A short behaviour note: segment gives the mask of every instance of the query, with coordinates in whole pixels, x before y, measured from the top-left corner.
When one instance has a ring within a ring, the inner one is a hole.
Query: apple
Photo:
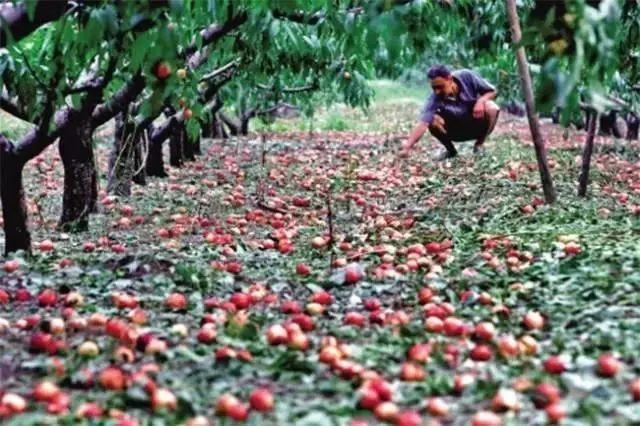
[[[266,334],[268,343],[271,345],[277,345],[287,343],[288,339],[288,334],[286,329],[282,325],[276,324],[269,327]]]
[[[122,370],[116,367],[107,367],[100,372],[99,379],[100,384],[106,389],[111,390],[121,390],[125,388],[126,384],[126,380]]]
[[[489,411],[479,411],[472,417],[471,426],[501,426],[502,422],[500,417],[494,413]]]
[[[376,408],[381,402],[380,398],[378,394],[375,390],[368,388],[364,388],[360,390],[360,397],[358,403],[360,407],[365,409],[372,410]]]
[[[181,293],[171,293],[166,297],[165,303],[170,309],[177,310],[182,310],[186,309],[188,303],[185,295]]]
[[[238,403],[229,407],[227,412],[227,416],[236,421],[241,422],[245,421],[248,417],[249,413],[249,409],[247,405],[242,403]]]
[[[374,414],[376,418],[382,421],[389,422],[394,422],[399,413],[399,409],[397,405],[389,401],[385,401],[376,406],[374,410]]]
[[[178,402],[176,396],[169,389],[163,388],[158,388],[154,390],[151,396],[151,404],[154,411],[163,410],[176,410]]]
[[[242,266],[240,263],[236,262],[229,262],[226,266],[226,272],[228,272],[235,275],[235,274],[239,274],[242,270]]]
[[[3,267],[4,271],[8,273],[11,273],[16,271],[19,267],[19,265],[18,261],[14,260],[9,260],[5,262],[4,261]]]
[[[98,355],[99,353],[99,348],[97,344],[95,342],[91,341],[84,341],[78,348],[78,352],[81,356],[90,357],[94,357]]]
[[[38,249],[42,252],[50,252],[54,250],[55,248],[54,243],[50,240],[44,240],[38,244]]]
[[[395,421],[395,426],[421,426],[421,417],[417,411],[409,410],[405,410],[407,411],[400,412]]]
[[[534,393],[532,397],[534,405],[538,408],[544,408],[559,401],[561,396],[560,391],[554,384],[548,382],[544,382],[535,387]]]
[[[350,264],[345,267],[344,273],[345,275],[344,279],[345,283],[350,284],[354,284],[361,280],[363,276],[362,270],[360,266],[356,264]]]
[[[491,359],[492,355],[492,351],[490,347],[486,345],[477,345],[470,351],[470,358],[475,361],[487,361]]]
[[[425,329],[430,332],[435,333],[440,333],[442,332],[444,328],[444,324],[443,320],[438,317],[434,316],[430,316],[426,318],[425,323]]]
[[[566,411],[564,407],[559,403],[554,403],[549,405],[545,408],[545,412],[550,423],[553,424],[560,423],[565,416],[566,418]]]
[[[159,62],[155,64],[153,72],[157,79],[160,80],[165,80],[169,77],[171,73],[171,69],[170,65],[166,62],[162,61],[159,61]]]
[[[426,363],[429,359],[432,348],[430,344],[426,343],[415,343],[408,351],[408,358],[413,361],[420,363]]]
[[[316,303],[323,305],[329,305],[331,304],[333,300],[333,296],[328,292],[324,291],[320,291],[313,294],[310,300],[311,302]]]
[[[613,355],[609,354],[603,354],[598,358],[597,365],[597,374],[603,377],[614,377],[620,370],[622,366],[620,362]]]
[[[566,366],[564,360],[559,356],[552,356],[545,360],[543,365],[546,372],[550,374],[562,374],[566,370]]]
[[[44,381],[37,384],[32,393],[33,398],[38,401],[53,402],[61,393],[60,388],[54,383],[50,381]]]
[[[434,295],[433,291],[429,288],[428,287],[424,287],[419,290],[418,295],[419,303],[423,305],[424,305],[430,302]]]
[[[24,412],[26,410],[27,404],[26,400],[21,396],[17,394],[8,392],[1,397],[0,402],[0,407],[4,406],[9,409],[10,413],[15,414]]]
[[[315,327],[314,320],[309,316],[301,313],[299,314],[294,314],[291,319],[294,323],[298,324],[302,331],[307,332],[313,331]]]
[[[78,418],[96,419],[100,418],[103,414],[103,410],[97,403],[93,402],[82,402],[76,410],[75,415]]]
[[[297,301],[289,300],[285,300],[287,301],[283,301],[281,307],[281,311],[286,314],[294,314],[301,313],[302,309]]]
[[[40,306],[54,306],[57,300],[57,295],[55,291],[50,289],[44,289],[38,296],[38,302]]]
[[[498,412],[510,410],[513,411],[518,411],[520,408],[520,403],[518,398],[518,394],[512,389],[508,389],[504,388],[499,390],[493,398],[491,404],[493,410]]]
[[[185,68],[181,68],[176,71],[176,73],[177,77],[181,79],[185,79],[187,75],[187,71]]]
[[[294,333],[290,334],[288,340],[288,346],[292,349],[298,350],[305,351],[309,348],[310,344],[310,340],[306,334],[301,331]]]
[[[346,80],[350,80],[351,78],[352,77],[350,72],[346,71],[343,74],[344,79]]]
[[[309,275],[311,273],[311,269],[307,264],[303,263],[299,263],[296,267],[296,272],[298,275],[305,276]]]
[[[451,336],[459,336],[463,334],[464,328],[464,323],[459,318],[453,317],[449,317],[444,320],[443,328],[446,335]]]
[[[446,416],[449,412],[449,406],[442,398],[438,397],[432,397],[428,399],[426,408],[430,415],[437,417],[441,417]]]
[[[95,251],[96,246],[95,243],[87,241],[83,243],[83,251],[89,253]]]
[[[420,366],[411,362],[404,362],[401,367],[400,374],[402,380],[407,381],[422,381],[426,376],[424,369]]]
[[[345,314],[344,319],[344,324],[351,325],[353,325],[357,327],[363,327],[365,323],[365,318],[362,314],[355,312],[349,312]]]
[[[368,386],[375,391],[376,391],[382,401],[390,401],[392,397],[393,391],[391,385],[386,381],[382,379],[375,379],[368,383]]]
[[[216,402],[216,413],[219,415],[226,416],[228,413],[231,407],[240,404],[240,401],[234,396],[230,394],[226,393],[220,396]]]
[[[629,391],[631,394],[634,401],[640,401],[640,379],[636,378],[630,383],[629,387]]]
[[[539,312],[533,311],[529,311],[531,312],[527,312],[523,318],[523,322],[526,328],[531,330],[532,329],[542,329],[545,322],[543,316]]]
[[[267,389],[263,388],[259,388],[252,391],[249,398],[249,402],[252,409],[261,412],[268,412],[272,410],[274,405],[274,398],[272,393]]]
[[[191,418],[186,421],[185,426],[211,426],[211,424],[208,419],[204,416],[203,415],[199,415]],[[122,425],[117,425],[120,426]]]
[[[187,108],[186,107],[183,111],[183,117],[185,121],[191,119],[193,115],[193,113],[191,109]]]
[[[250,306],[251,302],[251,299],[249,295],[245,293],[234,293],[230,298],[230,302],[234,304],[236,308],[236,309],[241,310],[246,309]]]
[[[474,331],[474,335],[478,340],[485,341],[491,341],[496,333],[496,329],[493,323],[487,322],[482,322],[477,324],[476,325]]]
[[[210,344],[214,342],[217,337],[217,333],[215,329],[212,325],[210,326],[205,326],[211,324],[209,323],[204,326],[198,331],[197,336],[197,340],[202,343],[206,344]]]
[[[327,364],[332,364],[336,361],[342,358],[343,354],[337,347],[333,346],[329,346],[322,348],[322,349],[319,355],[319,362]]]
[[[381,307],[381,303],[379,299],[375,298],[368,298],[370,299],[365,299],[363,303],[364,307],[367,311],[376,311],[380,309]]]

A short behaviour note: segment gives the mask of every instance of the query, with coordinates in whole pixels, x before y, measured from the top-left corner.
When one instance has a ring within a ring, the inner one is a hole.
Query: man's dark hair
[[[449,69],[446,65],[441,64],[437,64],[430,67],[427,73],[427,75],[429,79],[433,79],[439,77],[445,78],[450,77],[451,73]]]

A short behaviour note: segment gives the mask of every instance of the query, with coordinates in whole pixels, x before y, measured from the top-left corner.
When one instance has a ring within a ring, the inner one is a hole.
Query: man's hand
[[[443,134],[446,134],[445,123],[444,119],[439,115],[435,114],[432,121],[431,126],[432,126],[439,132]]]
[[[486,101],[482,99],[478,99],[478,100],[475,104],[473,110],[473,117],[477,119],[484,117],[485,113],[486,103]]]

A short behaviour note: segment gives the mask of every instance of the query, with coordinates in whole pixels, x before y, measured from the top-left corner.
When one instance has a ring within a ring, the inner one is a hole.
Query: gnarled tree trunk
[[[196,141],[191,139],[188,134],[185,126],[181,126],[183,127],[183,136],[182,134],[183,142],[183,157],[185,161],[196,161],[195,154],[195,145]]]
[[[139,185],[146,185],[146,163],[149,147],[149,139],[147,130],[142,129],[138,133],[133,149],[134,158],[133,165],[134,169],[133,182]]]
[[[184,126],[181,124],[177,124],[173,127],[169,141],[170,143],[170,165],[173,167],[182,167],[184,160],[184,153],[185,135]]]
[[[136,136],[140,136],[135,128],[135,124],[129,120],[128,114],[120,113],[116,118],[116,128],[113,148],[111,152],[109,163],[109,173],[107,191],[112,194],[120,196],[129,196],[131,193],[131,183],[134,173],[134,150],[136,143]]]
[[[22,179],[22,171],[24,167],[24,163],[18,159],[15,153],[13,144],[8,140],[0,135],[0,198],[2,202],[5,236],[5,254],[21,250],[30,251],[31,239],[27,224],[27,212]]]
[[[93,129],[89,120],[75,111],[70,117],[71,123],[60,135],[59,152],[62,159],[64,170],[64,185],[62,213],[59,224],[62,230],[79,232],[88,230],[89,220],[89,214],[96,211],[97,205],[97,176],[94,156],[92,135]]]
[[[637,115],[633,113],[629,113],[626,120],[627,124],[627,129],[626,140],[637,140],[639,132],[640,124],[640,120]]]

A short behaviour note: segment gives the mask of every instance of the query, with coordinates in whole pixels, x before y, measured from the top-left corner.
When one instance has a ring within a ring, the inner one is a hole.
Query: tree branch
[[[30,121],[25,111],[16,104],[9,99],[3,96],[0,96],[0,109],[1,109],[17,118],[27,122],[31,122]]]

